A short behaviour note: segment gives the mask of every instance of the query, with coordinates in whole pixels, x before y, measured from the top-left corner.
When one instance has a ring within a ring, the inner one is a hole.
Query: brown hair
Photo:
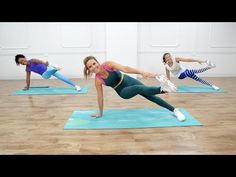
[[[166,54],[167,55],[171,53],[164,53],[163,58],[163,62],[166,63],[165,58]]]
[[[95,57],[93,56],[88,56],[84,59],[83,64],[84,62],[84,70],[83,74],[84,72],[84,76],[87,80],[89,76],[90,77],[92,74],[89,70],[86,65],[88,61],[92,59],[96,61],[98,63],[99,63]]]

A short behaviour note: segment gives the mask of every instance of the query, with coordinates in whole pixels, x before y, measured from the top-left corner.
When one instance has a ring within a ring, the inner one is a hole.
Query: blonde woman
[[[86,79],[93,74],[95,74],[95,84],[97,92],[99,112],[91,115],[93,117],[103,117],[103,85],[112,87],[122,99],[129,99],[137,95],[140,95],[153,102],[165,108],[174,113],[179,121],[185,121],[185,116],[180,112],[178,108],[174,108],[174,107],[157,96],[155,94],[161,94],[166,91],[161,87],[151,86],[147,86],[142,83],[138,80],[131,77],[125,74],[122,74],[121,71],[125,73],[134,74],[139,74],[146,78],[156,78],[154,77],[160,78],[159,74],[144,72],[128,66],[124,66],[119,64],[112,61],[107,61],[101,64],[100,64],[96,58],[92,56],[89,56],[84,59],[84,75]],[[168,87],[169,80],[165,79],[167,80],[162,80],[162,84]]]

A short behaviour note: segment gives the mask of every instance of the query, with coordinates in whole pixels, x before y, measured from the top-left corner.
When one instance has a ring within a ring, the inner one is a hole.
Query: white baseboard
[[[236,74],[212,74],[208,73],[207,75],[204,75],[202,74],[198,76],[205,77],[236,77]],[[25,79],[25,76],[0,76],[0,80],[21,80]],[[67,75],[68,78],[75,79],[84,79],[84,76],[82,75]],[[31,76],[31,79],[43,79],[39,76]],[[137,78],[142,78],[142,76],[138,75],[137,74]],[[57,79],[54,77],[50,78],[53,79]],[[173,76],[170,77],[174,78]],[[94,77],[93,75],[92,79]]]
[[[0,80],[24,80],[25,78],[25,76],[0,76]],[[82,75],[67,75],[65,76],[71,79],[82,79],[85,77]],[[42,79],[42,77],[38,76],[31,76],[31,79]],[[58,78],[52,77],[49,79],[56,79]]]

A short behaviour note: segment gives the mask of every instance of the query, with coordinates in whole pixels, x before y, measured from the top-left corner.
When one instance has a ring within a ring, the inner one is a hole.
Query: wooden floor
[[[204,126],[157,128],[133,129],[95,130],[63,130],[64,125],[73,111],[79,108],[83,110],[92,109],[97,109],[96,94],[93,84],[93,80],[86,81],[82,79],[73,81],[79,82],[81,86],[88,85],[90,89],[87,95],[59,95],[9,96],[10,93],[18,89],[23,88],[25,84],[25,80],[5,80],[0,81],[0,154],[236,154],[236,78],[205,78],[209,81],[220,87],[226,91],[225,93],[171,93],[160,96],[173,105],[177,107],[184,107],[187,111],[201,122]],[[159,107],[153,103],[146,100],[140,96],[127,100],[121,99],[112,89],[107,87],[103,91],[108,94],[105,97],[105,108],[109,109],[116,108],[139,108],[148,107],[152,108]],[[45,85],[62,87],[67,85],[57,80],[42,80],[32,80],[31,86],[45,86]],[[180,80],[172,79],[178,85],[201,85],[189,79]],[[156,80],[141,80],[148,85],[158,85]]]

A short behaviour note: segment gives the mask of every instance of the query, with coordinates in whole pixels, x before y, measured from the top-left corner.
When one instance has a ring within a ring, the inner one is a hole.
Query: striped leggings
[[[198,69],[191,69],[193,70],[186,69],[183,73],[182,72],[178,78],[181,79],[183,79],[187,77],[191,78],[199,82],[200,82],[205,85],[211,86],[213,85],[203,79],[197,76],[196,73],[200,73],[212,68],[208,67],[204,67],[206,68]]]

